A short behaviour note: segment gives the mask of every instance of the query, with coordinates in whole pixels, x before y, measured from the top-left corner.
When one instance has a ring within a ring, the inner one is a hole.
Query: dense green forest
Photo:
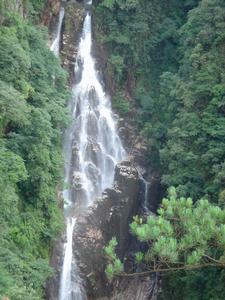
[[[175,186],[180,197],[191,197],[195,199],[207,198],[210,202],[223,207],[225,199],[225,71],[225,2],[220,0],[95,0],[95,19],[98,42],[103,45],[109,58],[107,64],[107,70],[113,80],[114,106],[123,113],[129,115],[130,110],[135,109],[137,114],[136,123],[146,140],[149,149],[147,159],[152,168],[160,174],[162,187]],[[182,271],[163,277],[163,288],[162,299],[223,299],[225,292],[224,282],[225,278],[225,272],[220,269],[209,268],[201,271]],[[134,108],[129,104],[129,99],[133,99]],[[122,268],[118,262],[118,269]]]
[[[43,299],[43,283],[52,271],[48,266],[49,256],[52,241],[62,229],[63,219],[57,203],[57,185],[61,183],[62,171],[61,142],[61,132],[67,122],[67,112],[65,108],[65,103],[68,97],[68,91],[66,87],[66,75],[61,68],[58,60],[50,51],[47,44],[48,34],[46,29],[33,24],[38,24],[45,1],[21,1],[24,9],[16,7],[16,1],[6,0],[0,0],[0,138],[0,276],[0,299],[6,294],[10,299],[37,300]]]

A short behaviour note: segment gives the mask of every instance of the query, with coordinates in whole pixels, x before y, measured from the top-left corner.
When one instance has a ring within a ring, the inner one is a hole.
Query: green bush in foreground
[[[158,216],[151,215],[147,217],[147,221],[143,222],[142,218],[136,217],[130,226],[132,234],[136,236],[139,241],[149,245],[148,250],[144,253],[140,252],[136,253],[136,259],[137,263],[143,263],[145,267],[142,275],[147,275],[152,272],[164,272],[180,270],[188,270],[199,269],[207,267],[214,267],[225,268],[225,210],[208,202],[205,198],[193,203],[192,198],[178,198],[175,187],[169,188],[168,198],[162,199],[162,204],[158,211]],[[115,248],[117,243],[114,237],[105,249],[109,262],[105,272],[110,279],[114,276],[124,274],[122,262],[117,257],[115,253]]]

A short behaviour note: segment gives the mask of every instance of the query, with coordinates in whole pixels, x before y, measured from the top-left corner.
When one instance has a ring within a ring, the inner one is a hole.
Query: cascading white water
[[[148,200],[149,192],[149,184],[150,184],[142,175],[140,170],[138,169],[137,169],[139,177],[144,187],[144,195],[142,205],[143,209],[148,213],[150,212],[149,207],[149,202],[148,204],[149,198]]]
[[[75,218],[68,218],[67,223],[67,231],[66,236],[67,240],[65,244],[65,256],[63,265],[62,276],[63,280],[61,282],[61,292],[67,291],[67,295],[71,293],[70,289],[71,285],[71,278],[70,273],[71,275],[71,270],[72,264],[71,266],[72,256],[72,235],[75,223]],[[60,298],[61,299],[65,299],[64,295],[61,293]]]
[[[149,186],[149,182],[147,182],[144,178],[143,180],[145,188],[144,199],[144,209],[147,211],[149,211],[148,204],[148,194]]]
[[[57,26],[56,34],[52,44],[50,48],[57,57],[59,54],[60,42],[60,38],[62,26],[64,15],[64,9],[65,8],[61,7],[59,15],[59,20]]]
[[[63,193],[65,204],[65,213],[67,220],[67,240],[64,246],[64,257],[61,277],[59,299],[62,300],[82,300],[86,299],[85,293],[79,278],[79,271],[73,256],[73,230],[76,225],[76,219],[70,215],[78,215],[81,209],[85,209],[92,204],[96,197],[100,196],[105,189],[113,185],[115,165],[125,157],[125,153],[116,130],[115,122],[112,115],[110,100],[105,93],[100,81],[98,72],[95,68],[95,61],[91,54],[92,43],[91,24],[91,15],[87,13],[84,23],[75,68],[76,82],[73,87],[73,96],[69,105],[73,118],[72,124],[65,134],[64,152],[65,158],[65,182],[67,186]],[[86,3],[91,5],[91,0]]]

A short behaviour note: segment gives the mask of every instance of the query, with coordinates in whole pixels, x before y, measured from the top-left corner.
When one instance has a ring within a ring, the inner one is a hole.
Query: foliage
[[[112,100],[112,105],[114,109],[118,110],[121,115],[125,115],[130,112],[130,107],[129,103],[126,99],[124,95],[122,93],[119,93],[115,94]]]
[[[224,182],[224,142],[224,82],[224,18],[225,10],[224,1],[220,0],[184,1],[152,1],[139,0],[135,1],[98,1],[95,12],[97,25],[96,26],[97,32],[102,35],[99,41],[103,43],[109,53],[108,68],[113,74],[117,90],[125,89],[134,82],[133,95],[138,107],[137,124],[141,124],[141,129],[149,147],[149,161],[162,175],[162,183],[168,186],[173,185],[178,186],[179,191],[184,196],[201,197],[205,194],[211,200],[217,200],[219,194],[225,189]]]
[[[175,186],[180,195],[187,198],[199,199],[203,197],[214,203],[224,204],[225,194],[225,155],[224,88],[225,84],[224,79],[224,52],[225,4],[223,0],[136,0],[132,1],[118,0],[97,0],[94,13],[98,40],[107,50],[109,58],[107,65],[107,71],[114,80],[113,87],[117,94],[127,94],[135,100],[136,118],[137,125],[145,138],[148,148],[147,160],[155,172],[161,175],[161,182],[164,187]],[[191,275],[181,271],[178,276],[167,276],[163,283],[163,299],[195,299],[220,299],[224,292],[224,287],[221,283],[224,279],[224,272],[208,268],[207,271],[192,271]],[[176,290],[177,286],[182,287],[181,295]],[[142,257],[138,253],[137,261]]]
[[[209,203],[207,199],[199,199],[194,205],[191,198],[178,198],[175,187],[171,187],[169,190],[168,198],[163,199],[161,207],[159,208],[157,216],[149,215],[144,223],[142,219],[136,216],[130,226],[132,234],[136,236],[140,242],[150,245],[145,253],[140,252],[136,253],[136,262],[145,264],[146,274],[150,272],[161,272],[179,270],[188,270],[213,266],[221,268],[225,268],[225,258],[224,254],[225,240],[225,210],[219,207]],[[114,265],[118,259],[115,253],[115,248],[117,244],[116,240],[112,239],[106,249],[107,256],[110,258],[111,264],[107,266],[106,272],[108,276],[116,275],[122,273],[122,266],[119,270]]]
[[[224,300],[224,290],[225,270],[218,268],[210,267],[205,269],[199,270],[194,270],[186,272],[184,271],[175,272],[169,275],[165,275],[162,286],[163,292],[159,297],[160,300],[175,299],[194,300],[198,300],[200,299],[207,300],[211,299],[216,300]]]
[[[68,121],[65,105],[69,95],[66,87],[66,75],[60,66],[59,62],[47,47],[47,33],[45,29],[33,26],[28,19],[23,19],[17,11],[13,3],[3,0],[1,4],[0,21],[1,25],[0,30],[0,143],[0,224],[1,228],[0,235],[0,299],[4,294],[13,300],[21,299],[38,300],[43,299],[43,285],[46,279],[52,272],[48,264],[49,252],[52,242],[63,228],[63,217],[57,205],[56,188],[61,182],[63,164],[61,154],[61,133]],[[31,7],[35,7],[38,14],[44,1],[23,1],[28,14]]]
[[[118,243],[117,244],[116,238],[112,238],[109,243],[104,249],[108,259],[109,259],[111,263],[107,265],[106,270],[106,274],[109,279],[112,279],[114,275],[115,275],[123,271],[123,266],[121,261],[116,255],[115,249]]]
[[[223,31],[225,24],[224,18],[225,14],[225,5],[223,1],[211,1],[202,1],[199,6],[190,12],[187,22],[180,30],[181,38],[181,50],[183,56],[178,74],[178,79],[174,96],[174,102],[179,103],[177,113],[171,127],[168,131],[167,141],[165,145],[161,150],[161,159],[165,169],[163,177],[163,182],[169,185],[174,184],[179,185],[179,190],[185,195],[201,195],[202,192],[212,199],[217,199],[220,192],[224,190],[224,181],[225,177],[224,168],[224,159],[225,155],[224,148],[225,139],[224,132],[225,128],[224,119],[224,67],[223,69],[224,57],[222,54],[224,46]]]

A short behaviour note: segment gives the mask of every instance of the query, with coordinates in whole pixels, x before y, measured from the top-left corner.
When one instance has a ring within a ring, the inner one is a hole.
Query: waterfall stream
[[[52,44],[50,48],[57,57],[59,55],[60,43],[60,39],[62,26],[64,15],[64,9],[65,8],[61,7],[59,15],[59,20],[57,25],[57,29],[55,35],[55,39],[54,39]]]
[[[138,169],[137,169],[139,176],[140,179],[142,183],[144,192],[143,203],[142,205],[145,212],[148,213],[150,211],[149,208],[149,188],[150,182],[149,182],[145,179],[141,173],[142,172]]]
[[[65,188],[63,192],[65,216],[67,225],[66,234],[66,241],[64,244],[64,251],[63,264],[60,283],[59,300],[86,300],[85,292],[79,276],[79,270],[73,255],[73,247],[75,247],[73,239],[73,231],[76,224],[76,218],[80,212],[92,204],[96,197],[100,196],[105,189],[113,185],[114,177],[114,170],[117,163],[123,159],[126,155],[117,132],[115,122],[113,118],[111,107],[110,100],[104,90],[99,77],[99,73],[95,68],[95,60],[91,54],[92,46],[92,36],[91,17],[90,12],[87,11],[79,44],[77,57],[74,71],[76,80],[72,90],[72,98],[69,104],[69,108],[72,115],[72,123],[65,133],[64,146],[65,168]],[[60,34],[64,12],[62,9],[60,15],[57,36],[52,45],[51,49],[57,56],[59,47]],[[89,0],[86,4],[91,5],[93,1]]]
[[[149,192],[148,194],[149,186],[149,182],[147,182],[143,177],[144,189],[144,205],[143,205],[146,212],[149,212],[148,202],[148,198],[149,194],[148,196]]]

